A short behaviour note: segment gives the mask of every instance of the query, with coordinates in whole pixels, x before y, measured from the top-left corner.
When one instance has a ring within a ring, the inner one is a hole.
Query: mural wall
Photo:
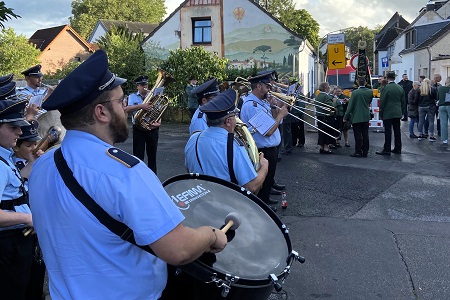
[[[262,68],[273,68],[287,72],[292,71],[294,56],[298,51],[300,43],[299,38],[295,37],[288,31],[250,1],[234,0],[225,0],[223,6],[224,55],[229,61],[229,67],[246,69],[255,67]],[[147,55],[153,59],[165,59],[169,54],[169,50],[180,48],[180,37],[187,35],[192,35],[192,28],[180,27],[180,21],[189,16],[188,9],[196,10],[195,5],[179,10],[172,16],[143,44],[143,48]],[[214,23],[220,26],[220,21],[212,19]],[[214,44],[214,39],[220,39],[215,34],[212,38]],[[188,24],[186,21],[181,24]]]

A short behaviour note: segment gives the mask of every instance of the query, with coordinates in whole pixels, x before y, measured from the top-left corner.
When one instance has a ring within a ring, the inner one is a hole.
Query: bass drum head
[[[216,253],[215,262],[207,265],[217,273],[228,274],[246,280],[263,280],[267,283],[270,274],[281,275],[287,264],[287,259],[291,250],[290,240],[287,231],[275,213],[256,196],[234,184],[211,176],[188,174],[174,177],[163,183],[164,188],[185,217],[183,224],[189,227],[196,228],[202,226],[212,226],[221,229],[225,224],[225,219],[228,214],[233,212],[239,215],[241,224],[234,232],[234,236],[222,252]]]

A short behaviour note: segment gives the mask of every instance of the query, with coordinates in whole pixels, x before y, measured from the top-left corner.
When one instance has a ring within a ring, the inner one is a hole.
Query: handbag
[[[450,89],[445,95],[445,101],[443,102],[448,102],[446,103],[450,102]]]

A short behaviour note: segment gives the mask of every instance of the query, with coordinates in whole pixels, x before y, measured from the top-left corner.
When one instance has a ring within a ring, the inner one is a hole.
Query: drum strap
[[[233,155],[234,137],[234,133],[228,133],[227,148],[227,157],[229,173],[231,182],[238,184],[237,180],[235,176],[233,165]]]
[[[137,245],[134,237],[133,230],[126,225],[114,219],[104,210],[89,196],[81,185],[77,181],[74,177],[72,172],[62,154],[61,148],[58,148],[54,154],[54,160],[61,177],[68,188],[75,197],[107,228],[122,239],[155,256],[157,256],[150,247]]]
[[[200,167],[200,168],[202,171],[203,173],[203,169],[201,163],[199,159],[198,150],[198,141],[201,134],[200,132],[197,137],[196,142],[195,148],[197,161]]]

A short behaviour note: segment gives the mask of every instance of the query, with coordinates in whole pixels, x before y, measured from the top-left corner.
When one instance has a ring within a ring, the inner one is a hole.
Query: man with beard
[[[225,234],[216,228],[205,226],[194,229],[182,226],[183,216],[167,194],[156,176],[143,162],[112,145],[125,141],[128,135],[126,115],[123,105],[123,92],[120,85],[126,81],[109,72],[106,52],[99,50],[64,79],[44,104],[44,109],[61,111],[61,121],[67,131],[59,150],[51,150],[39,158],[34,165],[29,181],[30,201],[33,208],[33,219],[49,274],[51,299],[159,299],[167,281],[167,263],[174,265],[186,264],[196,259],[205,252],[220,252],[227,243]],[[111,220],[125,227],[132,240],[113,232],[114,228],[105,221]]]
[[[413,87],[413,83],[412,81],[408,79],[408,75],[406,73],[402,75],[402,80],[398,82],[398,86],[399,84],[404,90],[405,101],[403,102],[402,103],[402,112],[403,118],[400,120],[402,121],[406,121],[408,120],[407,113],[407,105],[408,99],[407,99],[409,92]]]

